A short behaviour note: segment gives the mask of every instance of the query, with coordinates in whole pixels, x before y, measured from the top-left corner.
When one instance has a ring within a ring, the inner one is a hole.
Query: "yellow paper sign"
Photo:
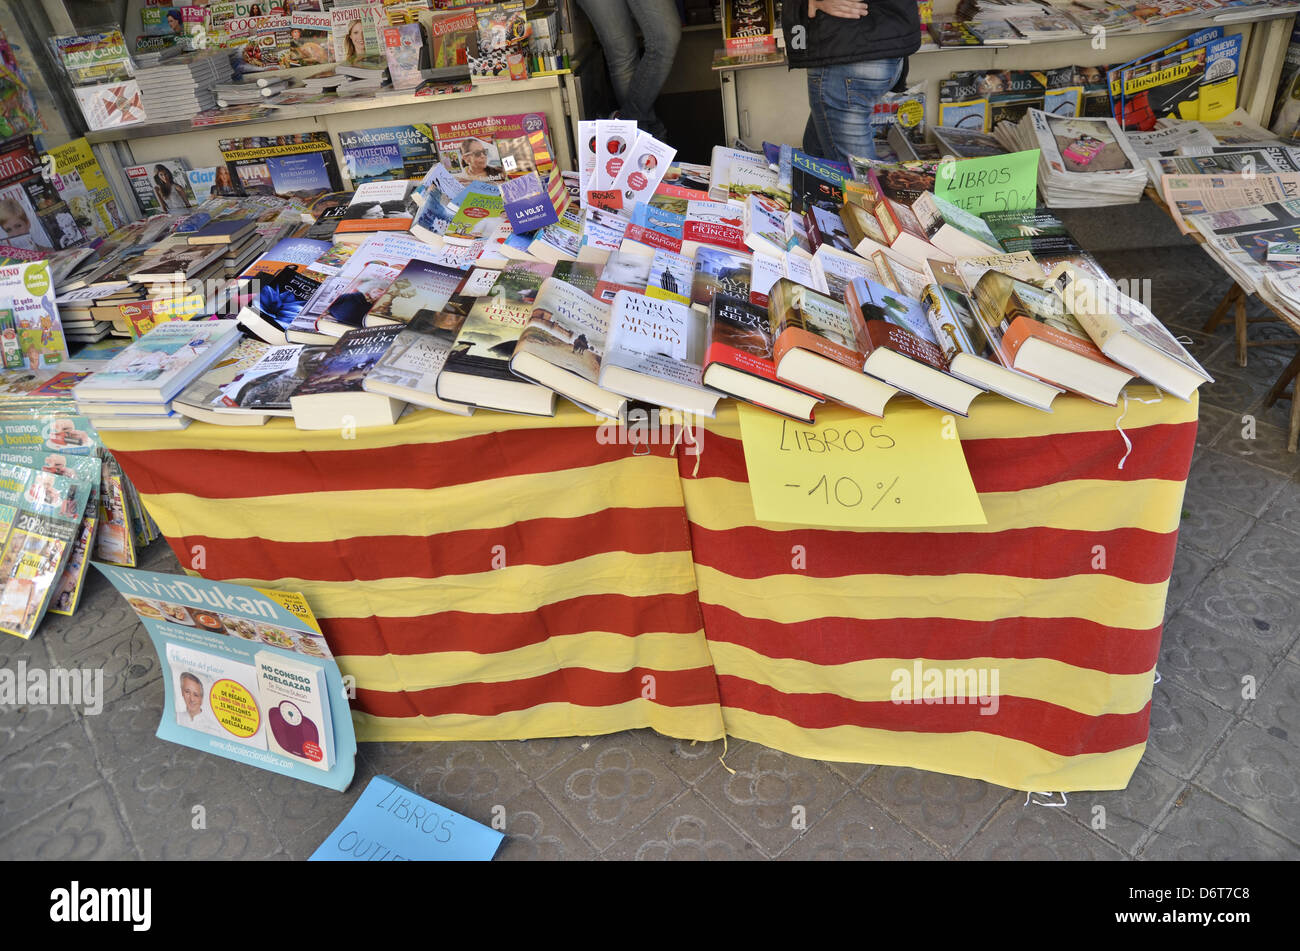
[[[908,401],[892,406],[883,420],[832,405],[819,406],[815,425],[798,423],[742,403],[739,408],[744,451],[755,514],[759,521],[792,524],[871,528],[919,528],[987,524],[959,440],[954,416]]]

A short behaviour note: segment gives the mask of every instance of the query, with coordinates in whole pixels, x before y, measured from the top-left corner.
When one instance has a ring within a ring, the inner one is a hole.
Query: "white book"
[[[111,360],[105,368],[75,386],[72,395],[78,402],[167,402],[237,344],[240,334],[237,322],[230,320],[217,321],[176,321],[160,324]]]
[[[709,342],[708,316],[697,309],[665,300],[657,300],[622,289],[615,295],[609,332],[598,381],[600,387],[627,397],[713,418],[721,394],[703,386],[703,362]]]
[[[266,720],[265,738],[268,751],[290,757],[294,761],[325,770],[331,769],[335,761],[335,748],[328,686],[324,670],[308,661],[283,655],[278,651],[266,649],[255,653],[258,693]]]

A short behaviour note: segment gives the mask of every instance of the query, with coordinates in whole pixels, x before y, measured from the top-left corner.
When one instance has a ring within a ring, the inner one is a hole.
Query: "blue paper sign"
[[[504,838],[503,834],[422,797],[383,775],[373,778],[347,815],[310,857],[309,861],[487,861],[492,859]]]

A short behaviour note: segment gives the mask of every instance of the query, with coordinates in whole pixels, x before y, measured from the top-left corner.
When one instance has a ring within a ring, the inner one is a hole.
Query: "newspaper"
[[[1165,175],[1160,180],[1161,193],[1173,221],[1183,234],[1192,234],[1196,231],[1184,216],[1203,214],[1257,206],[1300,198],[1300,173],[1277,173],[1247,177],[1243,175]]]

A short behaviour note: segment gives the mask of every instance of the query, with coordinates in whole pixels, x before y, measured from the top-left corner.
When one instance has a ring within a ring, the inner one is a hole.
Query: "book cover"
[[[356,232],[397,231],[406,232],[413,222],[413,208],[409,198],[413,185],[409,180],[373,181],[358,186],[348,207],[335,226],[335,234]]]
[[[246,306],[262,318],[284,331],[301,312],[306,303],[318,290],[325,276],[297,264],[283,264],[277,261],[258,261],[243,275],[257,281],[257,293]]]
[[[718,248],[701,247],[696,254],[690,294],[692,303],[706,313],[715,294],[720,293],[742,300],[748,300],[752,275],[750,256],[743,254],[736,254]]]
[[[388,350],[367,375],[364,385],[368,391],[374,383],[412,391],[411,401],[443,408],[442,402],[436,397],[436,379],[446,363],[456,337],[473,304],[473,298],[452,297],[441,311],[420,310],[408,323],[404,324]],[[412,394],[423,394],[423,402]]]
[[[781,279],[769,291],[769,318],[774,339],[773,354],[778,363],[789,350],[796,348],[805,349],[855,370],[861,370],[866,355],[861,327],[855,325],[844,304],[787,279]]]
[[[67,346],[55,298],[55,290],[47,260],[0,266],[0,308],[11,312],[15,325],[18,346],[27,369],[35,371],[57,366],[68,358]]]
[[[324,355],[316,369],[290,396],[297,397],[339,393],[362,392],[364,377],[384,354],[401,328],[390,326],[375,328],[365,328],[349,331]]]
[[[369,58],[377,57],[383,60],[384,52],[379,32],[384,15],[383,7],[378,4],[363,4],[352,6],[335,6],[330,11],[334,59],[335,63],[352,65]]]
[[[42,470],[36,473],[19,497],[15,516],[0,551],[0,631],[28,639],[34,634],[46,612],[78,538],[89,491],[89,486],[80,486],[75,479]]]
[[[551,274],[554,266],[540,262],[512,262],[500,274],[488,295],[480,298],[474,303],[459,332],[444,371],[471,374],[506,380],[515,379],[509,369],[509,362],[519,338],[527,324],[542,284]]]
[[[328,131],[294,134],[292,143],[281,143],[276,137],[251,137],[219,140],[218,145],[232,177],[246,193],[310,200],[323,193],[343,190],[341,180]]]
[[[397,323],[406,324],[421,316],[436,318],[465,279],[465,272],[449,267],[420,260],[412,260],[401,270],[388,288],[380,295],[366,316],[366,324]]]
[[[1083,250],[1052,209],[1042,206],[1031,209],[985,212],[981,216],[1004,251],[1009,253],[1025,251],[1035,255],[1073,254]]]
[[[444,234],[447,240],[464,244],[486,239],[504,218],[504,203],[499,191],[491,192],[476,189],[467,193],[461,203],[458,210],[448,224]]]
[[[411,89],[419,85],[424,79],[421,69],[421,61],[424,54],[423,33],[419,22],[382,27],[382,41],[392,87],[396,89]]]
[[[261,650],[255,654],[256,682],[259,698],[266,711],[266,741],[268,749],[294,758],[323,770],[330,770],[335,762],[330,704],[325,673],[321,667],[277,651]]]
[[[621,290],[614,301],[607,344],[603,359],[604,364],[679,385],[703,389],[703,366],[709,339],[707,314],[672,301],[654,299]]]
[[[330,348],[321,346],[290,345],[269,348],[250,366],[220,388],[219,406],[229,409],[237,409],[285,416],[291,411],[290,395],[318,370]]]
[[[609,327],[610,308],[579,288],[552,278],[543,283],[528,321],[517,342],[515,354],[527,354],[574,374],[593,384],[597,382]]]
[[[237,343],[239,336],[238,324],[233,321],[198,322],[175,321],[159,324],[107,364],[104,368],[73,389],[77,400],[109,400],[120,397],[124,391],[147,389],[158,394],[160,400],[165,401]]]
[[[847,307],[857,309],[866,330],[863,340],[869,345],[869,351],[879,347],[894,350],[902,355],[942,371],[947,369],[946,359],[935,338],[922,302],[903,295],[868,279],[860,278],[852,282],[846,300]]]

